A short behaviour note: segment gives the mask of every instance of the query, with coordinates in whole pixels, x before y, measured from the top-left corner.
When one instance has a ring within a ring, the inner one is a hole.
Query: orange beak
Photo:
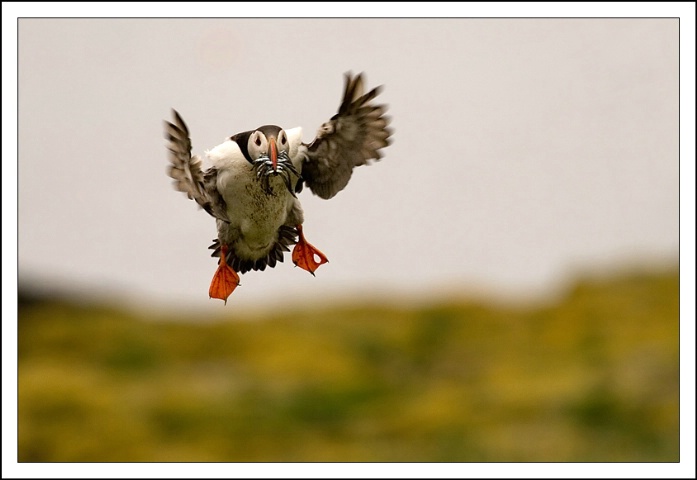
[[[270,138],[269,141],[269,154],[272,165],[274,172],[276,172],[277,168],[277,150],[276,141],[274,138]]]

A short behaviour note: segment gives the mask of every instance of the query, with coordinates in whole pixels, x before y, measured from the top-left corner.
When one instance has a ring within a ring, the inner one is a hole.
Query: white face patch
[[[279,153],[284,152],[289,153],[290,149],[290,143],[287,135],[285,131],[281,130],[277,136],[276,142]]]
[[[268,145],[268,141],[265,135],[259,131],[255,131],[250,135],[247,146],[249,155],[252,160],[255,160],[262,156],[267,155],[269,147]]]
[[[302,127],[296,127],[285,131],[289,144],[289,150],[288,152],[291,159],[295,159],[300,145],[302,141]]]

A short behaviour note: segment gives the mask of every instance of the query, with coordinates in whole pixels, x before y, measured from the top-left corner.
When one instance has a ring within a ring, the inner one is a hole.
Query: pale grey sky
[[[286,262],[269,271],[244,274],[227,307],[264,305],[293,298],[309,302],[357,292],[420,294],[460,288],[526,292],[550,288],[575,270],[678,258],[679,232],[678,19],[19,19],[18,263],[20,276],[97,293],[113,291],[137,301],[175,307],[199,307],[220,311],[223,302],[208,300],[207,289],[216,266],[206,247],[215,236],[214,220],[170,186],[161,124],[174,106],[188,123],[195,152],[202,153],[232,134],[267,123],[303,128],[306,142],[339,105],[344,71],[366,72],[368,86],[385,85],[380,100],[388,104],[396,134],[381,163],[357,169],[346,190],[327,202],[303,191],[306,237],[331,259],[314,277]]]

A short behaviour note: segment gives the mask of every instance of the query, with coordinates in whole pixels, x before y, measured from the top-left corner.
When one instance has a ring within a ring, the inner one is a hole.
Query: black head
[[[289,144],[287,136],[281,127],[274,125],[265,125],[256,129],[236,134],[229,138],[237,143],[245,158],[252,164],[261,157],[267,156],[275,163],[274,157],[277,157],[279,151],[288,151]]]
[[[270,175],[280,175],[284,181],[290,193],[295,196],[290,175],[294,174],[298,179],[300,176],[289,158],[290,144],[287,134],[281,127],[274,125],[264,125],[252,131],[242,132],[229,138],[236,142],[245,158],[255,169],[257,178],[266,192],[271,193],[269,179]]]

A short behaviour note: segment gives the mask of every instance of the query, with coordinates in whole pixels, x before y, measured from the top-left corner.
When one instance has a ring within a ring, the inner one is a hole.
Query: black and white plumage
[[[354,76],[347,72],[342,100],[337,113],[321,126],[314,140],[308,144],[302,143],[302,129],[298,127],[288,130],[271,124],[233,135],[206,153],[211,166],[203,172],[201,157],[191,154],[192,148],[188,129],[179,113],[173,110],[173,122],[165,122],[170,164],[168,173],[175,181],[174,188],[185,193],[216,219],[218,236],[211,248],[215,257],[222,254],[228,266],[238,273],[274,267],[293,244],[297,243],[293,255],[293,262],[312,273],[327,258],[305,241],[302,233],[303,211],[297,196],[305,185],[315,194],[325,199],[332,198],[348,184],[353,168],[381,158],[381,149],[390,144],[391,129],[384,105],[376,105],[373,101],[380,91],[379,87],[365,93],[362,74]],[[212,297],[222,297],[211,292]]]

